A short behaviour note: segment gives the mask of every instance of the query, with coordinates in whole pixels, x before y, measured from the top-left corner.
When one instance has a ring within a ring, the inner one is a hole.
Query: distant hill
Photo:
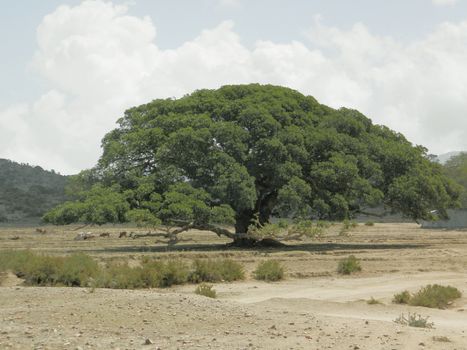
[[[21,164],[5,159],[0,159],[0,222],[8,222],[39,221],[39,218],[49,209],[66,200],[64,188],[67,181],[67,177],[51,171],[47,171],[38,166],[33,166],[26,164]]]
[[[436,159],[440,164],[444,164],[451,158],[460,154],[467,151],[453,151],[451,152],[445,153],[437,156]]]

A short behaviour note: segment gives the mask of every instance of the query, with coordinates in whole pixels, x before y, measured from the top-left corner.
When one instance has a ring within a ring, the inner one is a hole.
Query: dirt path
[[[455,286],[467,295],[467,275],[463,273],[429,272],[430,273],[395,274],[373,277],[349,277],[302,279],[287,280],[276,283],[264,283],[255,281],[233,284],[221,284],[216,287],[222,298],[245,303],[259,302],[274,298],[304,298],[308,299],[341,302],[367,300],[373,297],[385,303],[390,303],[395,293],[407,290],[414,293],[422,286],[435,283]]]

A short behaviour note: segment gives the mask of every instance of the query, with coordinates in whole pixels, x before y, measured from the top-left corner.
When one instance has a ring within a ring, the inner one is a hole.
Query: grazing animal
[[[102,232],[104,233],[100,233],[99,236],[102,237],[110,237],[110,233],[108,232]]]
[[[37,228],[35,229],[36,233],[45,234],[47,233],[46,229]]]
[[[126,237],[127,237],[127,232],[126,231],[122,231],[121,233],[120,231],[119,238]]]
[[[77,241],[80,240],[86,240],[90,239],[95,238],[95,235],[91,232],[81,232],[73,239]]]

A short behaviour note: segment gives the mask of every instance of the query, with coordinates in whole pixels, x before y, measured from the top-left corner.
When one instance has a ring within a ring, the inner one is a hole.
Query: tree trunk
[[[254,217],[254,211],[250,210],[246,210],[242,212],[238,214],[237,214],[236,218],[235,227],[235,232],[237,235],[240,234],[246,234],[248,230],[248,228],[252,222]]]
[[[276,246],[273,244],[271,245],[271,239],[264,242],[254,237],[248,236],[247,234],[249,226],[254,223],[255,215],[258,215],[258,219],[260,226],[268,223],[273,209],[276,203],[277,194],[273,192],[260,197],[257,202],[254,210],[245,210],[236,216],[234,241],[232,243],[233,246],[245,247],[262,246]]]

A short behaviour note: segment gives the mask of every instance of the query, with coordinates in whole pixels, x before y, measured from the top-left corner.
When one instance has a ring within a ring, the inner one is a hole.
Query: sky
[[[427,147],[430,153],[439,154],[457,150],[467,150],[467,0],[131,0],[84,0],[0,0],[0,157],[52,169],[63,174],[73,174],[95,165],[101,153],[100,142],[106,133],[117,127],[116,122],[128,108],[159,98],[179,97],[201,88],[217,88],[223,85],[258,82],[286,86],[315,97],[320,102],[335,108],[345,107],[358,109],[377,124],[383,124],[403,134],[413,143]]]

